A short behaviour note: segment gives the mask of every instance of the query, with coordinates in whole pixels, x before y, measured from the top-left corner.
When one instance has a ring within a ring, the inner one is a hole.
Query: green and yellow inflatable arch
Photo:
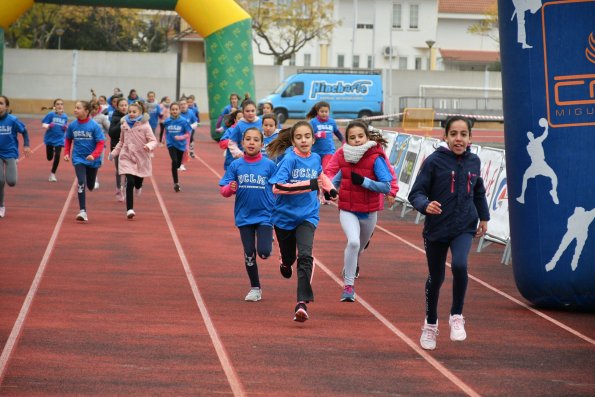
[[[228,104],[229,93],[235,92],[242,94],[246,92],[254,94],[254,76],[251,39],[252,40],[251,17],[234,0],[63,0],[0,0],[0,70],[0,92],[2,91],[3,41],[3,29],[6,29],[36,2],[68,5],[169,10],[176,12],[205,39],[205,45],[209,112],[211,123],[211,134],[214,139],[219,138],[214,127],[221,110]]]

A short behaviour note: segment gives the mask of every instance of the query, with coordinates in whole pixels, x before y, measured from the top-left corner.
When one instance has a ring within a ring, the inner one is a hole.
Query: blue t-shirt
[[[157,102],[146,102],[145,105],[147,109],[147,113],[149,114],[149,123],[154,132],[155,131],[159,122],[159,117],[161,114],[161,108]]]
[[[262,131],[262,120],[259,116],[255,121],[251,122],[247,122],[247,121],[243,119],[238,122],[235,126],[229,129],[228,138],[232,140],[237,143],[239,149],[243,151],[242,140],[243,142],[243,136],[246,130],[250,128],[254,127],[261,131]]]
[[[234,207],[235,223],[237,227],[256,224],[272,226],[271,220],[271,216],[274,204],[274,196],[272,192],[272,186],[268,183],[268,179],[272,176],[276,169],[276,165],[270,160],[264,157],[260,160],[255,162],[249,162],[242,158],[238,158],[230,164],[218,185],[225,186],[235,180],[238,185]]]
[[[23,134],[25,146],[29,146],[29,137],[25,125],[15,116],[6,113],[3,117],[0,117],[0,159],[18,159],[19,155],[19,149],[17,135],[19,133]]]
[[[47,145],[63,147],[64,145],[64,139],[66,128],[68,121],[68,117],[64,112],[60,115],[54,112],[50,112],[42,119],[42,124],[53,124],[53,126],[49,126],[44,136],[44,144]]]
[[[193,123],[198,123],[198,119],[194,111],[190,110],[190,107],[189,110],[186,112],[180,112],[180,116],[181,116],[187,120],[190,125],[195,124]]]
[[[94,152],[98,141],[105,141],[105,136],[102,129],[94,120],[91,119],[87,122],[81,124],[78,119],[72,122],[68,127],[66,133],[66,138],[72,140],[72,152],[71,156],[73,165],[82,164],[94,168],[100,168],[102,160],[101,156],[92,161],[87,160],[86,157]]]
[[[318,118],[314,118],[310,120],[316,139],[312,147],[312,152],[316,153],[322,156],[335,153],[335,145],[332,137],[337,133],[342,136],[334,119],[330,118],[324,122],[319,121]]]
[[[278,129],[275,131],[269,136],[264,135],[263,144],[262,150],[261,151],[263,156],[268,158],[268,155],[266,151],[266,147],[274,140],[278,137],[279,129]]]
[[[164,123],[166,134],[166,141],[167,147],[173,147],[181,151],[186,151],[187,144],[187,140],[177,140],[173,137],[183,135],[187,133],[191,133],[192,128],[188,122],[184,117],[179,116],[174,119],[170,116]]]
[[[320,204],[318,198],[317,191],[312,191],[308,193],[296,194],[277,194],[272,219],[275,226],[285,230],[293,230],[305,221],[308,221],[317,227],[319,220],[319,208]],[[310,157],[304,158],[300,157],[293,150],[286,151],[283,159],[278,165],[275,173],[269,180],[269,184],[282,183],[294,183],[317,178],[322,172],[321,159],[319,155],[315,153],[311,153]]]

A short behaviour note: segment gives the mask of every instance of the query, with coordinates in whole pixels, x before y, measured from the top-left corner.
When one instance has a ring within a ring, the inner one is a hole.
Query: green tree
[[[280,65],[304,47],[306,43],[314,39],[327,39],[338,22],[333,20],[333,1],[329,0],[238,0],[239,4],[251,15],[254,34],[254,41],[260,54],[274,56],[276,65]]]

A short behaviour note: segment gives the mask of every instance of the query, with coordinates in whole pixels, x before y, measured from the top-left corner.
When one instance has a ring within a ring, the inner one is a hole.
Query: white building
[[[486,10],[497,1],[495,0],[334,0],[335,19],[341,22],[335,29],[329,42],[310,41],[288,64],[307,67],[351,67],[385,69],[422,70],[482,70],[499,60],[499,44],[489,37],[468,33],[468,27],[486,18]],[[254,64],[259,65],[273,65],[273,58],[259,53],[254,45]],[[497,37],[497,30],[490,34]]]

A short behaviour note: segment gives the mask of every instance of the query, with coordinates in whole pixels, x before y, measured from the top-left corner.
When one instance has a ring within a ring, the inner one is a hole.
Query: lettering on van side
[[[310,99],[316,99],[319,95],[332,94],[345,96],[350,95],[367,95],[373,83],[371,80],[357,80],[351,83],[347,83],[342,81],[333,84],[326,81],[318,81],[314,80],[312,84],[310,92]]]

